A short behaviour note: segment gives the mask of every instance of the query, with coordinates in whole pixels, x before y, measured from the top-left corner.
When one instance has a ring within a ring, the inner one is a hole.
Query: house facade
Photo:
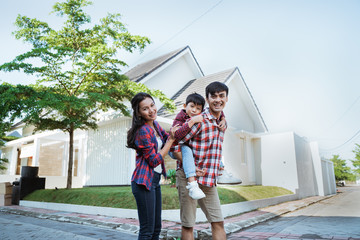
[[[332,163],[321,161],[316,143],[308,143],[294,133],[273,134],[269,132],[252,95],[241,74],[240,70],[236,67],[209,75],[204,74],[190,48],[187,46],[141,64],[129,70],[126,74],[132,81],[142,83],[151,88],[161,90],[164,94],[173,99],[178,108],[175,113],[169,113],[162,108],[161,102],[156,101],[159,113],[157,121],[168,131],[172,124],[172,120],[181,108],[188,94],[195,92],[205,96],[205,86],[214,81],[224,82],[229,88],[229,100],[224,112],[228,124],[223,147],[223,160],[226,169],[236,177],[242,179],[244,185],[251,185],[258,184],[284,187],[296,193],[301,197],[332,194],[336,192]],[[73,176],[73,187],[115,185],[129,185],[132,172],[135,166],[135,151],[126,148],[126,135],[131,123],[131,119],[116,112],[109,112],[102,115],[98,130],[77,131],[75,135],[75,156]],[[66,187],[68,135],[60,131],[53,131],[34,134],[30,134],[31,130],[20,125],[18,129],[23,131],[23,138],[14,141],[8,142],[2,150],[2,155],[10,160],[7,170],[0,175],[0,181],[12,181],[19,177],[19,170],[22,165],[39,166],[39,175],[46,178],[46,188]],[[175,161],[167,156],[166,161],[167,169],[175,167]]]

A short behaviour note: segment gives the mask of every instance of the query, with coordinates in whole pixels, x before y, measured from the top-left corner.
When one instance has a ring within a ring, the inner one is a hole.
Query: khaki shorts
[[[188,190],[187,188],[186,190],[187,180],[184,172],[181,168],[176,171],[177,182],[176,183],[178,191],[179,196],[180,208],[180,214],[181,222],[182,226],[187,227],[194,227],[196,219],[196,213],[197,203],[198,203],[205,215],[209,223],[216,222],[220,222],[224,221],[222,214],[220,202],[218,194],[216,187],[209,187],[199,184],[200,189],[205,193],[206,197],[199,200],[195,200],[189,197]]]

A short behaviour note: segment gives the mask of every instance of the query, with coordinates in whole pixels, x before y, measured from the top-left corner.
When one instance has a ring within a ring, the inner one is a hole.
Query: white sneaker
[[[205,195],[203,191],[199,188],[197,181],[192,181],[194,182],[188,182],[187,186],[186,187],[189,191],[189,195],[192,199],[197,200],[205,197]]]
[[[223,170],[222,172],[221,170],[222,175],[218,176],[218,181],[216,181],[220,184],[241,184],[242,182],[242,180],[233,176],[232,173],[230,173],[225,170]]]

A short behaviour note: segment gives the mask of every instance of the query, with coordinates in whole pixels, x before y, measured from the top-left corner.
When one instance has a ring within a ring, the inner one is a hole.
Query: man
[[[228,100],[228,88],[225,84],[218,82],[212,82],[206,88],[206,99],[208,106],[202,113],[204,120],[200,123],[194,125],[180,143],[189,141],[189,144],[193,151],[196,166],[201,170],[198,179],[199,186],[206,196],[205,198],[199,200],[195,200],[189,197],[188,189],[186,189],[187,181],[184,171],[179,167],[177,171],[177,183],[180,205],[180,211],[182,226],[182,239],[186,240],[193,239],[193,228],[195,224],[197,202],[211,224],[212,234],[212,239],[226,239],[226,234],[224,228],[224,222],[222,214],[220,202],[216,187],[216,183],[222,155],[222,147],[224,134],[224,130],[220,130],[218,126],[222,112]]]

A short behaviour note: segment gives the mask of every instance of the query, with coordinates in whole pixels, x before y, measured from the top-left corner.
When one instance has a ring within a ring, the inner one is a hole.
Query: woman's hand
[[[181,127],[177,124],[171,128],[170,131],[170,140],[174,141],[175,139],[175,132]]]

